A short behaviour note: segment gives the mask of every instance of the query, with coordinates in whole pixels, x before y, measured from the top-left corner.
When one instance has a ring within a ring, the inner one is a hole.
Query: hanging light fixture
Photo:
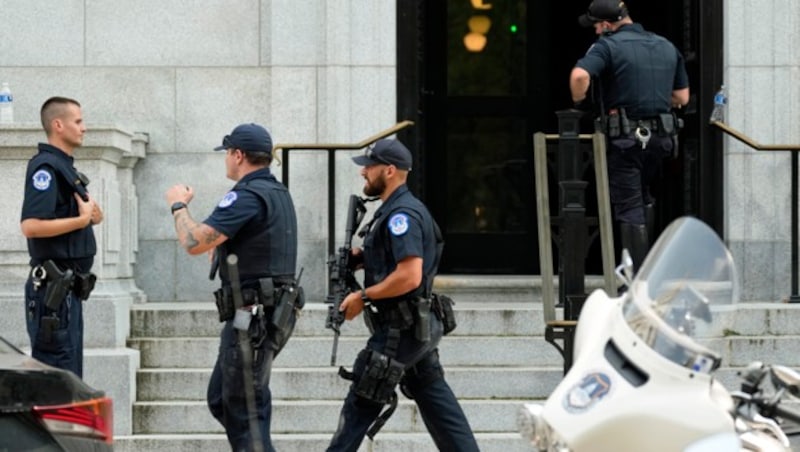
[[[485,35],[487,34],[491,26],[491,22],[490,18],[484,15],[476,15],[469,18],[468,23],[469,30],[472,32],[479,33]]]
[[[471,52],[480,52],[484,49],[487,40],[485,35],[479,33],[471,32],[464,36],[464,44],[467,50]]]
[[[491,20],[486,15],[476,15],[469,18],[467,24],[470,32],[464,36],[464,44],[466,49],[471,52],[480,52],[484,49],[487,42],[486,34],[487,34],[491,27]]]
[[[472,7],[475,9],[480,10],[488,10],[492,8],[492,4],[485,4],[484,5],[483,0],[471,0]]]

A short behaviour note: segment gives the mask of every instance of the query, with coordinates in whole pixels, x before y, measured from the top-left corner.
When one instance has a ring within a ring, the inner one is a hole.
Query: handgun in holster
[[[303,271],[302,267],[300,273],[297,278],[290,283],[282,286],[276,290],[273,312],[271,322],[273,329],[273,344],[276,356],[288,341],[294,330],[297,317],[297,312],[303,308],[305,303],[305,298],[303,289],[299,284]]]
[[[422,342],[426,342],[430,340],[430,322],[429,318],[431,311],[431,299],[419,297],[411,303],[414,306],[415,338]]]
[[[276,292],[274,311],[272,317],[272,323],[275,328],[280,331],[286,330],[290,323],[291,319],[291,315],[295,309],[302,309],[305,301],[304,299],[303,288],[299,286],[299,281],[302,276],[302,268],[300,274],[297,279],[291,283],[281,286]]]
[[[47,284],[45,294],[45,304],[47,308],[52,310],[57,311],[67,294],[72,288],[74,277],[73,271],[69,268],[62,272],[52,260],[48,260],[42,263],[47,275]]]

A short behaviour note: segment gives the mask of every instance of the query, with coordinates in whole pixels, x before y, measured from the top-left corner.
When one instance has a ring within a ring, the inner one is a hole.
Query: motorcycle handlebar
[[[769,409],[771,413],[775,417],[797,423],[800,423],[800,413],[799,413],[788,408],[782,406],[778,404],[772,405],[766,405],[765,407]]]

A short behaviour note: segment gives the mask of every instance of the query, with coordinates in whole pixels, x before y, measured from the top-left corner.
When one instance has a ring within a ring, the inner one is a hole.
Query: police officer
[[[209,217],[200,223],[191,217],[188,206],[194,195],[192,187],[181,184],[172,187],[164,194],[173,216],[178,240],[190,255],[212,252],[218,263],[222,288],[215,293],[223,325],[218,357],[209,382],[207,400],[211,413],[224,427],[233,451],[274,450],[270,440],[271,396],[269,381],[273,358],[279,349],[272,331],[265,335],[260,320],[263,315],[270,316],[272,308],[260,311],[275,301],[271,298],[272,284],[276,288],[293,281],[297,254],[297,229],[295,208],[287,188],[271,174],[269,166],[272,160],[272,139],[267,130],[259,124],[248,123],[237,126],[214,150],[225,151],[226,176],[237,183],[222,198]],[[240,329],[234,314],[230,275],[225,258],[233,253],[238,257],[238,272],[245,305],[257,307],[244,311],[252,318],[243,327],[247,334],[245,340],[240,342]],[[256,419],[258,428],[250,430]],[[269,285],[270,289],[261,290],[263,284]],[[217,272],[213,267],[211,278]]]
[[[353,381],[341,411],[338,428],[329,446],[328,451],[356,451],[373,423],[379,416],[384,404],[368,395],[373,392],[385,393],[393,389],[392,375],[398,375],[393,365],[399,363],[404,370],[400,384],[403,393],[413,398],[435,443],[440,450],[478,451],[477,444],[468,422],[454,394],[444,378],[436,345],[442,334],[442,323],[433,315],[428,316],[410,315],[421,305],[414,303],[430,292],[437,265],[437,227],[426,207],[409,192],[406,182],[412,163],[411,152],[398,140],[382,139],[366,149],[366,154],[352,158],[357,165],[364,165],[360,173],[366,180],[363,191],[368,196],[381,198],[382,204],[364,230],[363,249],[353,249],[354,258],[363,258],[364,289],[347,295],[340,305],[346,319],[351,320],[364,311],[372,333],[365,348],[356,358],[351,377]],[[418,327],[427,319],[430,337],[423,341],[425,333]],[[374,378],[376,374],[389,374],[386,382]],[[389,387],[380,388],[388,382]]]
[[[25,179],[25,191],[21,215],[21,230],[27,241],[32,270],[25,284],[26,322],[34,358],[53,366],[69,370],[82,378],[83,364],[83,327],[82,300],[87,299],[94,282],[94,276],[90,272],[96,250],[96,242],[92,226],[103,221],[103,213],[99,205],[89,194],[86,188],[88,179],[74,168],[73,152],[81,145],[86,131],[80,104],[75,100],[63,97],[51,97],[41,107],[40,117],[48,142],[38,144],[38,152],[28,163]]]
[[[578,18],[583,27],[593,27],[599,38],[576,64],[571,73],[570,86],[572,98],[578,108],[582,108],[588,103],[587,92],[592,82],[599,84],[594,91],[600,95],[604,131],[609,140],[608,153],[608,165],[610,197],[623,246],[631,252],[637,269],[649,249],[648,223],[652,223],[653,199],[649,191],[650,183],[660,171],[663,158],[673,155],[677,152],[677,134],[679,121],[671,112],[671,108],[680,108],[689,102],[688,78],[682,54],[665,38],[644,30],[641,25],[631,20],[624,2],[618,0],[593,0],[586,14]]]

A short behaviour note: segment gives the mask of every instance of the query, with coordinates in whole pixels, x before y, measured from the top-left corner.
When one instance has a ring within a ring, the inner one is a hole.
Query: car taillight
[[[98,438],[110,444],[113,440],[113,414],[112,399],[104,397],[86,401],[54,406],[35,406],[33,410],[43,421],[51,432],[63,434]]]

